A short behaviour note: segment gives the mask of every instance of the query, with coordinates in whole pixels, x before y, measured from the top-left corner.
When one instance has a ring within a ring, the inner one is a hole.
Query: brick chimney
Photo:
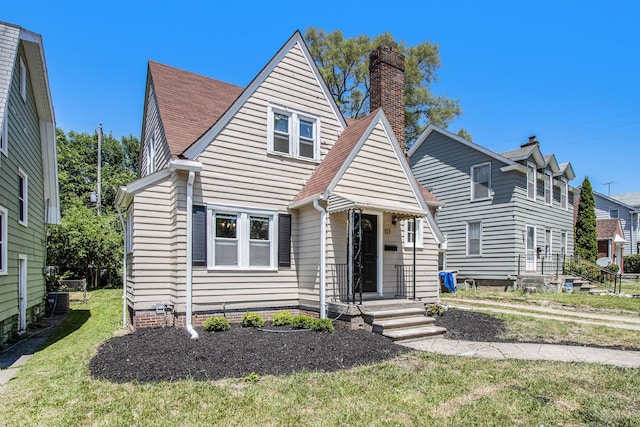
[[[538,145],[539,143],[539,141],[537,140],[535,135],[529,137],[528,142],[525,143],[521,145],[521,148],[524,148],[533,145]]]
[[[404,89],[405,77],[404,79],[405,62],[404,58],[397,50],[397,46],[380,46],[371,53],[369,58],[370,88],[370,110],[373,111],[378,108],[381,107],[389,120],[396,138],[404,151],[405,149],[405,140],[404,136],[405,120]]]

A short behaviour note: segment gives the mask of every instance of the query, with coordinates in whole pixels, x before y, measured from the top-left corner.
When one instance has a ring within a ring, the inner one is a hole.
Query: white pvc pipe
[[[321,221],[320,219],[320,318],[325,320],[327,311],[326,302],[326,217],[327,213],[325,209],[320,206],[317,199],[313,199],[313,207],[320,212]]]
[[[186,329],[190,334],[192,339],[197,340],[199,335],[192,326],[192,241],[192,227],[193,185],[195,178],[195,173],[192,169],[189,173],[187,182],[186,219],[186,304]]]

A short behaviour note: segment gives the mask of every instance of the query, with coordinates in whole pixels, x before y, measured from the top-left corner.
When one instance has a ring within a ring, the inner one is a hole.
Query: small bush
[[[442,316],[447,311],[447,307],[441,304],[435,303],[434,304],[430,304],[426,306],[426,314],[429,316],[437,317],[438,316]]]
[[[625,273],[634,274],[640,274],[640,254],[636,254],[634,255],[626,255],[624,258],[624,265],[623,263]]]
[[[264,325],[265,321],[260,314],[256,313],[252,313],[247,312],[243,316],[241,320],[242,327],[255,327],[259,328]]]
[[[315,319],[311,328],[313,331],[322,332],[334,332],[334,326],[331,320],[331,319],[326,318],[324,319]]]
[[[226,318],[222,317],[210,317],[204,321],[202,326],[206,331],[211,332],[216,332],[225,331],[230,329],[230,323]]]
[[[294,328],[299,329],[311,329],[313,326],[314,322],[314,318],[308,315],[298,315],[293,317],[293,319],[292,324]]]
[[[620,268],[619,267],[617,264],[612,263],[606,267],[606,269],[611,271],[615,273],[618,273]]]
[[[274,314],[272,321],[273,326],[280,326],[291,325],[293,322],[294,317],[293,316],[289,311],[285,310],[284,311],[280,311]]]
[[[260,375],[259,375],[254,372],[251,373],[244,377],[244,380],[245,382],[256,383],[259,381],[260,377]]]

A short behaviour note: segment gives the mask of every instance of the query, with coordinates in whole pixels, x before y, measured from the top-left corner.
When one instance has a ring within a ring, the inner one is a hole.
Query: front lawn
[[[94,291],[87,304],[72,303],[73,310],[55,341],[34,356],[19,372],[17,378],[0,388],[0,425],[312,425],[526,425],[640,425],[640,370],[586,364],[519,361],[496,361],[412,352],[388,361],[331,373],[300,373],[284,376],[257,376],[211,381],[182,380],[175,382],[117,384],[91,378],[87,367],[99,344],[110,338],[121,322],[121,299],[118,290]],[[176,343],[166,342],[168,350]]]

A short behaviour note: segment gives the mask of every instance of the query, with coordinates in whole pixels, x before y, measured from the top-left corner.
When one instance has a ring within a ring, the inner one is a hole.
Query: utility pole
[[[101,212],[101,149],[102,127],[101,122],[99,125],[97,138],[97,198],[97,215],[100,216]]]

